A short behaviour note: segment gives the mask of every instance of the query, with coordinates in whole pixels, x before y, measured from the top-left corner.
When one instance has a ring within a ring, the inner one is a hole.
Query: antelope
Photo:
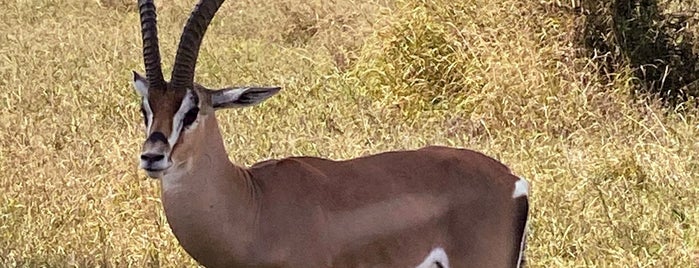
[[[210,22],[224,0],[200,0],[194,8],[184,27],[177,50],[169,83],[165,81],[162,73],[156,22],[156,9],[152,0],[138,0],[146,76],[133,71],[133,85],[141,100],[146,136],[140,156],[140,167],[152,178],[160,180],[162,205],[170,228],[184,250],[202,266],[212,267],[516,267],[523,265],[528,209],[529,183],[511,172],[507,166],[488,156],[468,149],[434,146],[413,150],[387,152],[340,161],[314,157],[293,157],[267,160],[245,167],[234,164],[229,159],[215,114],[216,110],[253,106],[280,92],[280,87],[247,86],[210,89],[193,81],[200,44]]]

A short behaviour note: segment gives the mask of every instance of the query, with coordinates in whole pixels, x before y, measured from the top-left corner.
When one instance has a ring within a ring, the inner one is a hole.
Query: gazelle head
[[[196,5],[183,30],[176,55],[170,82],[165,81],[162,74],[156,23],[156,10],[152,0],[139,0],[139,6],[143,43],[143,52],[146,73],[145,77],[133,71],[133,86],[142,99],[141,108],[144,118],[146,137],[140,157],[140,166],[151,178],[160,178],[180,159],[185,159],[195,148],[196,141],[204,141],[212,127],[218,127],[213,112],[218,109],[250,106],[261,102],[280,91],[280,87],[230,87],[214,90],[201,86],[193,81],[198,53],[203,36],[210,22],[224,0],[202,0]]]

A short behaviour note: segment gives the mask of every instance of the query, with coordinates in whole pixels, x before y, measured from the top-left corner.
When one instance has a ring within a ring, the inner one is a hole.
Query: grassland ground
[[[265,159],[297,155],[309,155],[343,159],[389,150],[416,148],[435,143],[477,149],[502,161],[533,184],[527,255],[530,267],[699,267],[699,119],[696,112],[672,112],[653,101],[630,97],[634,70],[621,68],[608,79],[601,79],[595,62],[579,55],[574,39],[579,19],[576,14],[560,12],[552,1],[480,0],[450,1],[439,0],[257,1],[226,1],[212,23],[202,45],[196,79],[206,85],[262,84],[283,86],[283,92],[259,107],[218,113],[231,159],[244,166]],[[5,10],[0,15],[0,267],[179,267],[196,265],[179,246],[169,228],[160,203],[158,181],[148,179],[137,167],[137,158],[143,136],[138,99],[130,84],[132,68],[142,72],[140,29],[135,4],[122,0],[34,0],[0,1]],[[165,74],[169,73],[181,27],[195,1],[158,1],[161,48]]]

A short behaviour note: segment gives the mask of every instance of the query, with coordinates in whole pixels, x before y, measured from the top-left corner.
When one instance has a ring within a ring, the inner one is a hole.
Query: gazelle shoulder
[[[282,178],[286,181],[291,180],[309,179],[316,180],[327,176],[322,167],[326,164],[334,161],[319,158],[307,157],[287,157],[289,158],[276,159],[272,159],[256,163],[249,168],[249,170],[254,177],[264,180],[266,178]]]

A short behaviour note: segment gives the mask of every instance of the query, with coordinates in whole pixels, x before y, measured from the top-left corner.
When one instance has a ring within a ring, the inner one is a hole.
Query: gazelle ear
[[[133,85],[137,93],[142,97],[147,97],[148,95],[148,84],[146,78],[141,75],[137,72],[132,70],[133,74]]]
[[[231,88],[226,88],[219,90],[210,91],[212,105],[214,109],[234,108],[252,106],[262,102],[280,91],[281,87],[233,87]]]

